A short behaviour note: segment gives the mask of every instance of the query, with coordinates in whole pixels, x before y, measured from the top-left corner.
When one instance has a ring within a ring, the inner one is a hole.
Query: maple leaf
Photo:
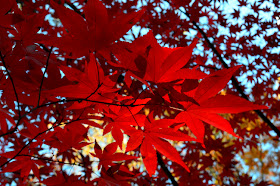
[[[216,1],[203,0],[199,1],[163,1],[157,0],[145,3],[137,1],[85,0],[16,1],[11,0],[0,0],[0,98],[1,174],[0,185],[24,185],[28,184],[63,185],[153,185],[203,185],[214,182],[221,186],[226,179],[229,185],[261,185],[275,182],[267,172],[271,173],[278,165],[276,155],[272,161],[266,162],[266,154],[273,155],[273,148],[266,149],[258,148],[257,140],[276,147],[280,131],[272,122],[278,123],[279,107],[277,84],[279,79],[279,70],[277,49],[279,42],[276,25],[279,15],[279,4],[277,0],[252,2],[241,0],[233,7],[224,0]],[[251,168],[252,158],[262,161],[262,167],[254,164],[266,178],[267,182],[256,179],[252,180],[250,171],[240,175],[238,164],[243,161]],[[89,137],[95,137],[95,128],[102,133],[101,140],[109,144],[103,149],[96,143],[94,149],[86,148],[89,152],[83,150],[84,146],[90,144]],[[260,11],[268,12],[275,18],[270,20],[264,19]],[[238,22],[229,20],[225,8],[232,8],[230,15],[234,18],[238,18]],[[267,110],[235,114],[251,110],[268,108],[259,104],[269,105],[271,109]],[[203,38],[196,49],[197,39],[193,39],[195,34]],[[117,151],[123,147],[128,137],[125,154]],[[238,69],[238,64],[244,64],[237,74],[238,78],[232,77]],[[230,134],[221,136],[217,128]],[[219,95],[230,79],[232,83]],[[239,16],[245,8],[249,15]],[[270,138],[272,128],[278,135]],[[230,117],[230,124],[221,114]],[[143,173],[143,162],[148,174]],[[218,170],[218,174],[212,174],[213,169]],[[239,159],[234,158],[237,153],[241,155]],[[245,100],[254,99],[255,104]],[[239,141],[237,134],[245,139]],[[95,163],[95,157],[99,159],[99,163]],[[68,165],[76,168],[68,170]],[[143,35],[148,27],[149,33]],[[259,42],[260,38],[268,42]],[[209,124],[215,127],[204,127]],[[161,155],[167,157],[162,160]]]
[[[176,117],[177,122],[185,122],[186,124],[198,139],[199,141],[203,143],[204,131],[204,126],[202,121],[231,134],[234,136],[238,137],[234,132],[229,122],[216,113],[236,113],[248,111],[250,110],[267,109],[267,107],[254,104],[242,98],[236,96],[230,95],[224,95],[226,96],[219,95],[215,96],[221,89],[225,87],[227,83],[234,73],[240,66],[238,66],[231,68],[218,71],[211,76],[204,79],[198,86],[195,92],[194,98],[200,105],[190,103],[180,102],[185,107],[186,111],[179,113]]]
[[[28,122],[28,120],[24,119],[26,120],[23,120],[25,127],[25,128],[20,131],[20,134],[30,139],[32,139],[40,133],[45,131],[48,130],[47,126],[44,121],[45,120],[41,120],[41,122],[36,123],[32,123],[32,124]],[[37,137],[37,141],[41,141],[38,139]],[[45,138],[44,134],[42,137],[44,136]]]
[[[110,18],[106,8],[101,1],[97,0],[89,0],[84,8],[85,19],[80,15],[74,11],[57,4],[52,1],[51,2],[52,7],[54,8],[63,25],[68,33],[64,36],[47,43],[50,43],[54,46],[56,46],[70,53],[71,51],[72,57],[79,57],[87,55],[90,51],[93,52],[109,46],[112,43],[117,40],[121,37],[137,22],[144,12],[145,10],[130,13],[130,14],[117,15],[114,19]]]
[[[152,118],[153,114],[149,114],[149,120],[146,120],[144,126],[144,131],[135,129],[127,132],[128,135],[131,136],[128,141],[126,151],[130,151],[136,148],[141,144],[140,152],[141,152],[145,166],[150,176],[152,176],[155,172],[157,164],[157,160],[156,151],[157,150],[171,160],[177,163],[183,167],[188,171],[190,171],[186,165],[182,160],[179,154],[175,148],[169,143],[165,139],[173,140],[178,141],[196,141],[195,139],[183,133],[178,131],[174,131],[174,129],[168,127],[172,125],[175,121],[171,119],[167,119],[155,120]]]
[[[117,162],[125,160],[130,160],[137,159],[138,157],[116,152],[118,145],[116,142],[111,143],[106,146],[102,151],[101,147],[97,144],[99,143],[95,142],[94,151],[96,153],[91,153],[93,156],[98,158],[99,160],[98,169],[102,168],[101,167],[101,166],[107,170],[110,166],[114,166],[116,164],[113,162]]]
[[[81,185],[79,186],[84,186],[89,185],[78,179],[78,176],[69,176],[63,172],[56,171],[55,174],[55,176],[49,177],[41,182],[47,185],[54,186],[61,186],[65,185],[74,186]]]
[[[140,105],[138,106],[133,106],[132,108],[126,107],[122,107],[111,105],[109,109],[113,111],[113,114],[107,113],[105,113],[105,116],[110,118],[110,122],[106,125],[104,129],[103,134],[104,135],[111,131],[113,137],[120,148],[122,149],[123,139],[123,134],[122,130],[125,132],[131,130],[131,125],[133,126],[137,126],[139,121],[141,127],[145,119],[145,115],[140,114],[136,114],[143,108],[144,108],[145,104],[151,100],[148,98],[146,99],[138,99],[134,102],[133,100],[134,105]],[[129,105],[129,102],[125,103]]]
[[[133,178],[137,178],[135,177],[140,176],[140,174],[136,175],[130,171],[129,170],[126,166],[118,164],[110,167],[110,168],[106,170],[106,169],[102,167],[101,170],[101,177],[92,180],[98,182],[99,185],[128,185],[126,180],[130,180]]]
[[[0,108],[0,125],[1,127],[0,134],[2,133],[6,133],[8,130],[8,125],[7,121],[9,121],[14,127],[16,124],[14,120],[13,117],[10,116],[10,113],[2,108]]]
[[[9,164],[1,171],[2,173],[9,172],[13,172],[20,171],[20,177],[27,177],[30,173],[31,169],[32,170],[35,176],[39,179],[40,179],[39,168],[38,170],[38,165],[44,165],[44,163],[43,162],[39,160],[35,161],[30,159],[30,157],[18,157],[16,161],[14,161]]]
[[[23,46],[27,46],[31,45],[35,42],[37,43],[49,39],[49,37],[43,34],[38,34],[40,28],[43,24],[44,19],[47,13],[48,12],[43,12],[45,13],[31,15],[23,17],[23,21],[21,21],[16,24],[15,25],[16,28],[17,29],[9,31],[14,35],[14,40],[23,44]]]
[[[90,144],[90,143],[84,141],[88,138],[87,137],[88,128],[84,126],[82,120],[81,121],[77,121],[69,122],[64,128],[56,127],[54,131],[46,134],[47,136],[44,137],[45,143],[54,148],[60,149],[58,153],[65,154],[63,155],[69,154],[72,156],[72,154],[68,152],[66,152],[70,149],[75,149],[79,150],[83,147]]]
[[[13,25],[19,22],[23,21],[22,15],[21,15],[19,10],[18,9],[16,2],[12,0],[1,0],[0,2],[1,6],[0,11],[0,26],[6,28],[11,29],[11,25]],[[9,11],[13,11],[11,10],[16,11],[16,12],[12,14],[9,14]]]
[[[237,20],[240,16],[240,10],[237,10],[235,8],[233,14],[232,12],[233,18],[237,18]]]
[[[113,100],[111,100],[101,96],[97,93],[102,93],[113,92],[118,89],[113,89],[114,84],[108,77],[104,77],[104,73],[103,73],[102,69],[96,60],[94,55],[91,53],[89,62],[85,67],[85,72],[82,72],[76,69],[61,65],[60,68],[65,75],[68,80],[72,82],[70,85],[62,86],[48,91],[44,91],[44,95],[49,95],[52,97],[63,96],[61,97],[82,98],[90,100],[104,100],[109,102]],[[78,105],[72,106],[72,108],[82,108],[90,106],[85,102]]]
[[[112,46],[111,50],[114,55],[119,59],[119,63],[115,63],[111,62],[112,65],[122,67],[131,71],[137,79],[142,80],[151,81],[159,83],[162,82],[168,82],[179,79],[187,79],[185,78],[194,79],[191,74],[193,71],[189,69],[180,69],[185,66],[191,57],[193,48],[196,46],[198,39],[195,39],[191,45],[187,47],[170,48],[162,47],[158,44],[151,30],[147,34],[142,37],[138,38],[132,43],[118,43]],[[110,55],[104,50],[102,54],[103,54],[110,63]],[[200,77],[202,73],[196,71],[195,76]],[[126,50],[122,50],[123,47]]]
[[[244,0],[238,0],[238,1],[241,7],[242,6],[247,6],[247,2]]]

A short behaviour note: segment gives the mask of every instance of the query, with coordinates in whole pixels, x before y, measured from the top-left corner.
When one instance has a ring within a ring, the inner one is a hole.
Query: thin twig
[[[0,168],[4,167],[7,164],[16,158],[16,157],[21,156],[28,156],[26,155],[20,155],[21,152],[33,142],[33,140],[34,140],[41,135],[59,126],[64,125],[68,125],[72,123],[80,120],[81,119],[76,119],[66,123],[62,123],[63,117],[60,122],[55,126],[50,127],[50,128],[39,133],[30,140],[29,139],[28,143],[23,146],[13,157],[1,165]],[[39,157],[34,157],[37,158]]]
[[[69,100],[65,99],[64,99],[56,101],[43,104],[38,106],[23,114],[18,120],[15,127],[13,129],[6,133],[0,135],[0,137],[1,137],[14,133],[17,129],[21,120],[29,114],[40,108],[48,106],[53,105],[60,103],[77,102],[87,101],[87,102],[103,104],[108,105],[118,106],[123,107],[129,107],[146,106],[156,106],[167,107],[171,109],[183,111],[182,109],[170,106],[158,104],[134,104],[136,105],[128,104],[121,104],[105,102],[93,100],[88,100],[88,96],[87,98],[67,99]],[[99,89],[102,84],[100,84],[100,86],[93,92],[97,92],[98,88]]]
[[[163,160],[160,153],[158,152],[157,151],[157,156],[158,162],[162,169],[171,181],[174,186],[178,186],[179,185],[172,174],[171,173],[168,169],[163,161]]]
[[[11,82],[13,88],[17,103],[18,107],[18,114],[20,118],[21,116],[20,105],[18,96],[14,82],[12,77],[6,65],[4,58],[4,56],[3,56],[1,51],[0,50],[0,54],[3,65],[4,66],[8,76]]]
[[[54,46],[52,46],[48,54],[48,55],[46,63],[46,67],[42,77],[39,89],[38,101],[37,106],[39,106],[40,102],[41,92],[42,88],[45,75],[47,71],[50,57],[53,47]]]
[[[99,88],[103,85],[103,81],[100,85],[99,83],[98,86],[95,91],[85,98],[87,100],[88,99],[97,92]]]
[[[134,120],[138,127],[140,127],[136,119],[131,111],[127,105],[126,107],[129,111]]]
[[[76,13],[80,14],[83,18],[85,18],[83,14],[81,12],[75,5],[68,1],[65,1],[65,5],[66,4],[73,9]]]
[[[195,21],[192,21],[193,24],[202,35],[205,40],[209,46],[213,51],[216,55],[222,64],[225,68],[229,68],[228,64],[226,63],[221,55],[217,50],[214,45],[208,38],[206,34]],[[262,112],[258,110],[254,110],[263,121],[268,124],[271,129],[276,133],[279,138],[280,136],[280,130],[265,116]],[[232,76],[231,81],[232,79],[232,83],[241,96],[242,97],[247,100],[249,101],[249,99],[240,86],[238,82],[234,76]],[[184,14],[188,17],[190,18],[191,16],[188,12],[182,11],[184,10],[179,9],[180,12]]]
[[[0,166],[0,168],[1,168],[13,160],[19,155],[20,155],[21,152],[33,142],[33,140],[34,140],[41,135],[61,125],[72,123],[73,122],[78,120],[74,120],[72,121],[67,123],[61,124],[63,119],[62,117],[62,120],[55,126],[53,126],[48,129],[41,132],[36,135],[30,140],[11,158]]]
[[[49,53],[50,51],[46,46],[42,44],[38,44],[39,46],[43,48],[43,50],[44,50]]]
[[[74,163],[59,161],[60,160],[53,160],[49,158],[43,157],[34,156],[26,154],[20,154],[22,155],[18,155],[18,157],[21,156],[29,157],[38,159],[39,160],[44,160],[50,162],[54,162],[62,164],[74,165],[79,166],[83,166],[83,165],[82,163],[78,163],[74,162]]]

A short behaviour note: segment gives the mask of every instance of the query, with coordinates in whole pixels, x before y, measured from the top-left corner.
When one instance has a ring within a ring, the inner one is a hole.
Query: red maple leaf
[[[155,120],[152,118],[153,114],[151,113],[146,121],[145,121],[143,130],[138,130],[134,129],[126,132],[130,137],[127,146],[126,151],[130,151],[136,148],[141,145],[140,151],[142,155],[145,166],[150,176],[154,175],[157,165],[157,159],[156,150],[168,158],[172,161],[177,163],[183,167],[188,171],[190,171],[186,165],[182,160],[179,154],[175,148],[169,143],[165,139],[177,141],[196,141],[195,139],[181,132],[180,132],[168,127],[174,124],[175,120],[171,119],[167,119]]]
[[[81,98],[91,100],[97,100],[113,101],[104,97],[100,96],[101,93],[113,92],[117,91],[114,88],[115,83],[110,80],[109,76],[105,77],[101,67],[96,60],[94,55],[91,53],[89,62],[85,67],[85,72],[76,69],[61,65],[60,68],[65,75],[67,79],[71,82],[70,85],[62,86],[45,92],[43,93],[47,96],[55,97],[60,96],[70,98]],[[83,108],[91,105],[83,102],[71,107],[72,109],[77,108]]]
[[[114,45],[110,49],[115,56],[119,59],[119,63],[109,63],[115,66],[122,67],[131,71],[133,76],[140,80],[152,81],[157,83],[164,82],[168,82],[179,79],[194,79],[194,77],[192,76],[201,77],[201,73],[197,72],[191,73],[195,71],[188,69],[182,69],[187,63],[191,57],[193,48],[196,46],[198,39],[195,39],[193,43],[190,46],[186,47],[171,48],[161,47],[157,42],[152,32],[151,31],[144,36],[137,39],[132,43],[118,43]],[[103,51],[103,55],[110,61],[109,53],[105,53],[109,51]],[[122,50],[123,47],[126,50]]]
[[[118,147],[118,144],[115,142],[109,144],[102,150],[98,143],[96,142],[95,141],[94,152],[96,153],[91,153],[93,156],[98,158],[99,160],[98,169],[102,167],[101,166],[107,170],[109,167],[114,166],[117,162],[125,160],[130,160],[137,159],[138,157],[116,152]]]
[[[101,1],[97,0],[89,0],[86,5],[84,9],[85,19],[80,15],[72,10],[51,1],[51,5],[55,10],[63,25],[66,30],[67,34],[62,37],[52,40],[54,41],[46,42],[54,46],[56,46],[68,52],[70,52],[72,57],[79,57],[87,55],[91,52],[99,50],[108,46],[121,37],[137,22],[144,12],[144,10],[127,14],[117,15],[114,19],[109,16],[106,8]]]
[[[202,121],[238,137],[234,132],[229,122],[216,113],[236,113],[248,111],[250,110],[267,109],[267,107],[254,104],[246,100],[236,96],[230,95],[224,95],[226,96],[219,95],[215,96],[218,92],[224,88],[229,80],[233,74],[240,66],[238,66],[231,68],[218,71],[211,76],[204,79],[198,86],[194,94],[194,98],[199,104],[199,105],[191,103],[181,102],[184,107],[186,111],[179,113],[176,117],[177,122],[185,122],[186,124],[199,140],[199,141],[203,143],[204,131],[204,126]]]

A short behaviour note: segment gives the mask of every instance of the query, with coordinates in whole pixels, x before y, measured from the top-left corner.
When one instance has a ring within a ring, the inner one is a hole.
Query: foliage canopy
[[[277,20],[280,5],[278,1],[226,1],[201,0],[193,1],[167,0],[119,1],[111,0],[34,0],[0,0],[0,19],[1,91],[0,121],[1,149],[0,160],[2,185],[15,183],[19,185],[129,185],[133,184],[142,185],[191,185],[195,184],[202,185],[248,185],[253,182],[263,186],[278,181],[272,176],[277,176],[263,160],[268,157],[265,148],[261,147],[260,139],[269,146],[276,146],[280,136],[279,126],[275,125],[279,120],[279,48],[279,26]],[[241,171],[236,155],[252,170],[260,169],[261,179],[253,179],[250,173]],[[260,164],[253,164],[253,158],[258,158]]]

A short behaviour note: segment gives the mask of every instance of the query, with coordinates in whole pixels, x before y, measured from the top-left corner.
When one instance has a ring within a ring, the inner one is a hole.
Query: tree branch
[[[24,113],[17,121],[16,125],[13,129],[6,133],[0,135],[0,137],[1,137],[14,133],[17,129],[20,123],[21,119],[22,119],[29,114],[40,108],[56,104],[61,103],[74,102],[78,101],[76,102],[86,101],[94,103],[104,104],[109,105],[119,106],[123,107],[123,106],[127,107],[131,107],[144,106],[142,105],[146,106],[149,104],[135,104],[137,105],[129,104],[125,104],[111,103],[99,101],[93,100],[88,100],[89,97],[96,93],[98,89],[102,86],[102,83],[101,83],[94,92],[87,97],[86,98],[68,99],[64,99],[39,105],[29,111]],[[178,110],[179,108],[172,107],[170,106],[166,106],[169,108],[173,109]],[[159,106],[164,106],[166,105],[157,104],[153,104],[154,106],[158,105]]]
[[[50,127],[50,128],[39,133],[26,143],[14,156],[0,166],[0,168],[1,168],[13,160],[18,156],[19,156],[21,152],[33,142],[33,140],[34,140],[41,135],[61,125],[62,119],[56,126]],[[77,120],[73,120],[73,121],[66,123],[63,124],[68,124],[73,122]]]
[[[38,101],[37,106],[39,106],[40,102],[41,92],[42,88],[45,75],[47,71],[48,66],[50,57],[53,47],[53,45],[49,51],[46,63],[46,67],[44,72],[42,78],[39,89]]]
[[[0,54],[3,65],[4,66],[8,76],[11,82],[14,92],[18,106],[18,113],[19,117],[21,117],[20,106],[18,95],[17,93],[13,79],[6,65],[4,58],[4,56],[3,56],[1,51],[0,50]]]
[[[85,98],[85,100],[87,100],[98,91],[98,89],[103,85],[103,81],[100,85],[99,83],[98,86],[95,91]]]
[[[44,160],[50,162],[55,162],[61,164],[66,164],[71,165],[82,166],[83,168],[83,164],[82,163],[78,163],[74,162],[74,163],[59,161],[60,160],[53,160],[49,158],[43,157],[34,156],[26,154],[20,154],[22,155],[18,155],[19,158],[19,156],[30,157],[35,158],[39,160]]]
[[[208,38],[206,34],[195,21],[192,21],[193,24],[202,35],[205,40],[209,46],[213,51],[216,55],[222,64],[225,68],[229,68],[229,67],[221,55],[217,50],[214,45]],[[268,124],[271,129],[276,133],[279,138],[280,136],[280,130],[265,116],[262,112],[258,110],[254,110],[263,121]],[[242,97],[247,100],[249,101],[249,99],[240,86],[238,82],[234,76],[232,78],[231,77],[232,83],[241,96]],[[180,8],[179,11],[184,14],[188,17],[190,18],[191,16],[188,12],[182,11]]]
[[[157,154],[158,163],[161,167],[167,176],[171,181],[174,186],[178,186],[179,185],[171,173],[165,165],[165,163],[164,163],[160,153],[158,151]]]
[[[65,4],[72,8],[75,12],[79,14],[84,18],[86,18],[84,16],[78,8],[70,2],[69,1],[65,1],[65,3],[63,4]]]

